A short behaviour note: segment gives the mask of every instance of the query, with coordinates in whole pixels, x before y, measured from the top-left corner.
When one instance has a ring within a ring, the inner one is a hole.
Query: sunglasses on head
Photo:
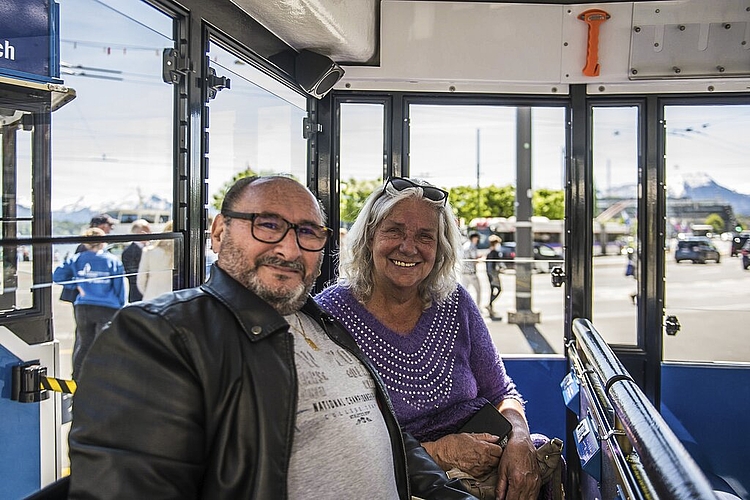
[[[399,192],[411,188],[418,188],[422,189],[423,197],[429,200],[437,202],[441,202],[445,205],[449,193],[446,191],[436,187],[428,185],[424,185],[418,184],[408,179],[399,177],[391,177],[385,184],[381,193],[381,197],[385,193],[388,185],[389,184]]]

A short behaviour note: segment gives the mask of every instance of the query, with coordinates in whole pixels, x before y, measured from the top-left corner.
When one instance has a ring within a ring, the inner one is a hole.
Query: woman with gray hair
[[[341,256],[338,282],[321,292],[315,299],[321,306],[342,322],[377,368],[389,391],[399,423],[419,440],[427,451],[445,471],[460,470],[476,478],[496,473],[497,481],[493,486],[498,498],[535,498],[540,488],[540,472],[524,412],[523,401],[495,348],[481,314],[468,292],[456,280],[461,246],[459,229],[448,201],[448,193],[422,180],[393,177],[371,195],[347,235],[347,252]],[[488,402],[502,413],[513,425],[506,444],[500,444],[501,437],[485,433],[460,433],[461,427]]]

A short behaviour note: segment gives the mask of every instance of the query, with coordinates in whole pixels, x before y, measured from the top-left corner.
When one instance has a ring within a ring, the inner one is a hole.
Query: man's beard
[[[276,257],[270,256],[267,256],[256,259],[255,264],[255,269],[245,271],[248,282],[247,287],[268,303],[282,315],[286,315],[291,314],[301,309],[313,287],[314,283],[314,276],[305,276],[305,269],[303,264],[297,261],[285,261]],[[303,274],[303,282],[290,290],[281,287],[275,288],[267,285],[258,277],[257,270],[261,265],[268,265],[268,264],[280,267],[286,267],[294,269],[299,269]]]
[[[299,261],[287,261],[271,255],[261,256],[255,260],[253,269],[243,266],[244,262],[242,254],[232,244],[225,240],[221,249],[221,267],[234,278],[269,304],[281,315],[291,314],[299,310],[304,304],[314,285],[315,278],[313,274],[308,275],[304,265]],[[263,265],[270,265],[288,268],[300,271],[303,276],[303,282],[291,289],[280,287],[269,286],[260,279],[257,270]],[[317,264],[318,268],[322,262],[322,252]]]

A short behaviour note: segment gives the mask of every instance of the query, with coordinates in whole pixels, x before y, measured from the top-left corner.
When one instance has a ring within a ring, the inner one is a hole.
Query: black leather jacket
[[[287,497],[287,480],[296,410],[297,383],[292,342],[286,321],[274,309],[214,265],[207,284],[123,308],[92,347],[83,366],[74,402],[70,441],[71,475],[70,498],[140,498],[283,499]],[[314,318],[335,342],[352,352],[370,371],[377,386],[379,404],[391,436],[399,498],[408,500],[412,494],[427,499],[474,499],[446,476],[414,438],[400,431],[382,381],[341,325],[321,311],[310,298],[303,310]]]

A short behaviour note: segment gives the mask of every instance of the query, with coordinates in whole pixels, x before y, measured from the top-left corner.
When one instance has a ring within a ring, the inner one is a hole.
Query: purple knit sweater
[[[356,300],[350,290],[340,285],[332,285],[314,298],[317,302],[344,325],[374,365],[387,386],[398,419],[402,427],[422,442],[434,440],[457,431],[469,417],[489,401],[496,405],[505,398],[522,399],[497,352],[479,310],[467,292],[460,285],[442,304],[434,304],[423,313],[413,331],[407,336],[399,335],[383,325]]]

